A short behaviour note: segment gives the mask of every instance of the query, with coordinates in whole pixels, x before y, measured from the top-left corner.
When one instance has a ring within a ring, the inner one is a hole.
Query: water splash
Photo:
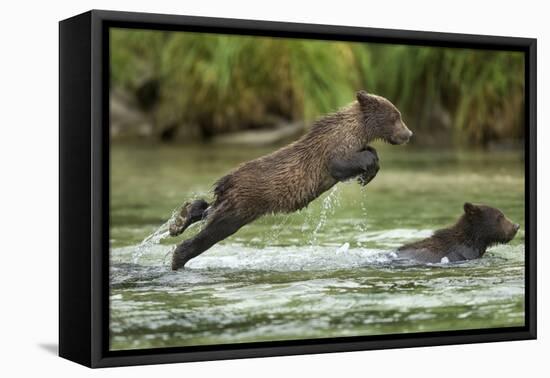
[[[349,250],[350,246],[351,245],[347,242],[346,242],[337,249],[336,252],[337,256],[339,254],[345,253]]]
[[[287,225],[291,216],[290,214],[285,214],[279,222],[272,226],[270,232],[268,232],[264,238],[265,244],[269,245],[277,243],[281,234],[287,227]]]
[[[323,199],[321,207],[321,211],[319,216],[319,220],[315,228],[312,233],[309,244],[313,246],[318,245],[318,237],[320,232],[326,224],[329,216],[330,215],[334,214],[334,210],[340,203],[339,190],[339,186],[334,186],[330,191],[328,195]]]
[[[237,247],[233,245],[218,245],[208,252],[195,259],[190,260],[185,268],[191,271],[203,271],[232,270],[236,272],[252,271],[257,272],[297,272],[326,271],[378,266],[390,266],[394,259],[393,255],[389,254],[387,250],[351,248],[347,242],[340,247],[330,246],[306,246],[264,247],[260,252],[255,248],[241,246]]]
[[[412,267],[430,272],[434,269],[494,269],[500,275],[507,275],[515,272],[515,268],[522,270],[525,249],[523,245],[494,247],[481,259],[459,262],[441,262],[429,264],[420,264],[416,262],[400,259],[394,250],[382,247],[372,248],[357,248],[346,242],[341,245],[319,246],[312,248],[306,245],[298,246],[266,246],[261,249],[230,243],[218,244],[209,251],[190,261],[183,270],[187,275],[189,271],[200,272],[217,277],[224,271],[231,270],[235,273],[252,272],[301,272],[351,270],[358,268],[393,268]],[[111,274],[120,282],[136,281],[147,282],[149,276],[161,273],[171,275],[172,271],[164,264],[159,264],[163,257],[172,250],[172,246],[159,244],[147,249],[148,259],[143,258],[138,265],[130,262],[134,247],[119,247],[112,250]],[[508,271],[506,266],[512,266],[513,271]]]
[[[150,250],[152,246],[159,244],[161,241],[169,236],[169,227],[171,223],[175,221],[179,213],[180,208],[173,210],[171,217],[151,234],[144,238],[142,242],[136,246],[132,254],[132,263],[137,264],[139,260],[143,255],[146,252]]]
[[[367,226],[366,222],[367,216],[367,212],[366,203],[363,198],[364,194],[366,190],[366,186],[361,186],[360,188],[361,194],[361,198],[359,199],[361,211],[362,216],[360,221],[356,224],[356,230],[358,231],[359,235],[362,235],[367,232]],[[363,247],[364,245],[360,238],[359,240],[358,238],[357,243],[358,247]]]

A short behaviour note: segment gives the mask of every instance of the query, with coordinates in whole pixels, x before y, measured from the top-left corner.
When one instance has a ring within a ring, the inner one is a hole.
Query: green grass
[[[356,90],[361,89],[387,97],[399,107],[410,127],[426,137],[417,140],[427,140],[431,132],[438,131],[455,144],[486,145],[492,141],[523,138],[524,58],[522,53],[497,51],[294,39],[121,29],[112,29],[111,34],[111,73],[113,88],[120,88],[135,96],[144,85],[152,83],[159,91],[151,112],[157,137],[169,128],[179,128],[188,134],[197,134],[205,137],[229,131],[270,126],[278,119],[310,121],[353,101]]]

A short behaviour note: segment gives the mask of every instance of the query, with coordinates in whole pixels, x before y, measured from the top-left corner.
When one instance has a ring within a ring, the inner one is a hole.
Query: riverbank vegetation
[[[140,136],[154,140],[170,140],[203,141],[217,135],[244,130],[273,128],[280,124],[301,122],[308,127],[309,122],[354,100],[354,93],[360,88],[387,97],[401,109],[406,123],[415,131],[415,142],[480,146],[521,140],[523,136],[524,78],[523,53],[481,50],[294,39],[121,29],[113,29],[111,33],[111,78],[112,134],[114,138]]]

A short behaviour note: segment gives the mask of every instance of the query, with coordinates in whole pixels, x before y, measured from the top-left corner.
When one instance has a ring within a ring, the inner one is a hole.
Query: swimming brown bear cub
[[[397,251],[398,257],[424,263],[438,263],[445,259],[450,262],[475,259],[482,257],[488,247],[497,244],[502,244],[510,242],[516,234],[520,226],[511,222],[499,209],[484,205],[476,205],[469,203],[464,203],[464,213],[454,225],[448,228],[438,230],[429,238],[401,246]]]
[[[214,187],[214,201],[210,204],[201,199],[184,205],[178,219],[170,226],[170,235],[175,236],[180,234],[192,223],[206,219],[206,225],[198,234],[177,246],[172,255],[172,269],[176,270],[218,242],[233,234],[243,226],[266,214],[294,212],[305,207],[316,198],[339,182],[358,177],[360,184],[367,185],[379,171],[378,154],[368,143],[380,139],[392,144],[405,144],[413,134],[403,122],[397,108],[385,98],[359,91],[354,102],[337,112],[326,116],[315,122],[308,133],[293,143],[270,154],[245,163],[217,181]]]

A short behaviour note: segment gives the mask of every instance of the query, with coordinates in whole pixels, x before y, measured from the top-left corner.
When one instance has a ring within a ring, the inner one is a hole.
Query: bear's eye
[[[499,222],[503,220],[504,216],[501,214],[500,213],[497,217],[497,221],[499,221]]]

